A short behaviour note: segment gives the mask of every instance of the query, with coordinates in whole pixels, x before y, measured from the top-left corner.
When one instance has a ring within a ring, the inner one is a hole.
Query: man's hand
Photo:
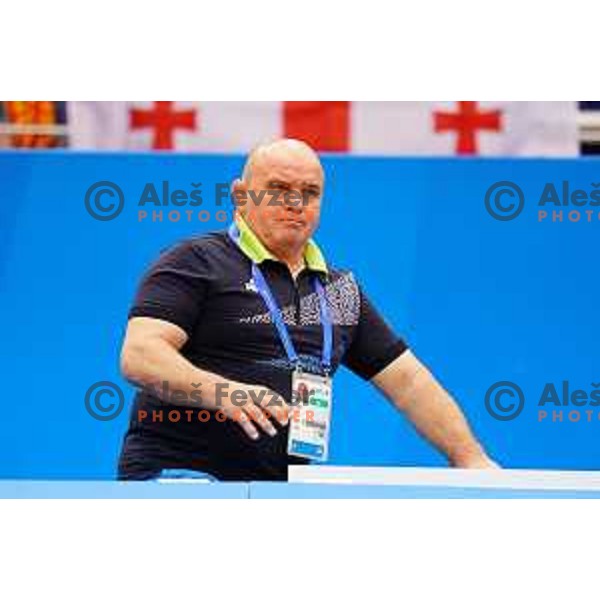
[[[457,468],[472,469],[500,469],[501,467],[494,461],[489,458],[486,454],[482,452],[480,454],[463,459],[455,459],[451,465]]]
[[[263,386],[253,386],[229,380],[223,387],[227,392],[219,403],[219,409],[230,419],[238,423],[246,434],[251,438],[255,440],[259,438],[259,429],[271,436],[275,436],[278,432],[269,419],[271,416],[284,427],[289,421],[289,415],[290,407],[281,396]],[[236,400],[235,395],[241,397]]]

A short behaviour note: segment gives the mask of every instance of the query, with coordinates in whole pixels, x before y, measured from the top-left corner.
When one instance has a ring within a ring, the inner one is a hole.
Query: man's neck
[[[305,267],[304,248],[292,253],[293,252],[280,252],[270,247],[266,246],[273,255],[287,266],[294,279]]]
[[[300,263],[299,263],[294,267],[288,265],[289,268],[293,278],[295,280],[300,273],[305,267],[306,266],[306,262],[304,258],[303,257]]]
[[[269,244],[267,240],[262,239],[259,237],[260,241],[269,252],[277,259],[287,265],[292,275],[296,271],[301,271],[305,263],[304,255],[306,244],[299,247],[291,247],[287,246],[283,248],[273,246]]]
[[[298,273],[302,271],[306,264],[305,262],[304,255],[307,244],[306,243],[299,247],[289,247],[281,248],[272,246],[253,228],[251,224],[240,215],[239,217],[244,221],[247,227],[249,227],[260,242],[276,259],[286,264],[295,280]]]

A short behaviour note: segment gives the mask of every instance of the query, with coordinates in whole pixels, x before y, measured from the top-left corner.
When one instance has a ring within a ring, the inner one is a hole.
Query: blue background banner
[[[597,310],[600,287],[597,263],[600,223],[597,206],[580,207],[582,220],[571,223],[566,214],[575,207],[545,207],[564,211],[563,222],[537,221],[537,202],[547,181],[591,191],[598,180],[598,163],[591,159],[557,160],[484,160],[369,158],[328,156],[324,160],[327,177],[322,222],[317,238],[331,263],[352,269],[373,301],[461,404],[480,439],[500,463],[513,467],[564,469],[600,469],[599,406],[537,406],[546,383],[553,383],[562,395],[563,380],[589,394],[600,383]],[[217,206],[215,190],[239,175],[244,157],[212,156],[6,152],[0,155],[0,305],[4,316],[0,346],[3,409],[0,424],[0,478],[112,479],[134,389],[119,375],[118,360],[129,305],[141,275],[160,250],[184,237],[228,226],[217,218],[217,210],[230,212],[227,202]],[[346,371],[335,377],[330,463],[360,465],[442,465],[445,460],[417,436],[401,416],[373,388]],[[98,381],[113,381],[125,391],[126,407],[115,420],[95,421],[84,407],[86,390]],[[485,193],[495,181],[515,181],[523,191],[526,206],[516,219],[504,222],[491,217],[484,204]],[[526,403],[519,417],[508,421],[495,420],[486,409],[484,399],[488,388],[498,381],[512,381],[522,389]],[[91,217],[84,202],[87,189],[97,181],[113,181],[124,192],[124,208],[116,219],[102,222]],[[138,206],[146,184],[151,182],[162,197],[162,181],[169,181],[169,191],[202,189],[203,206]],[[163,221],[151,221],[152,210],[163,210]],[[180,222],[170,222],[168,215],[171,210],[179,210]],[[580,411],[579,423],[568,420],[572,409]],[[562,421],[552,421],[552,410],[562,410]],[[538,423],[538,410],[546,409],[549,417]],[[209,213],[206,223],[197,219],[200,209]],[[149,216],[140,223],[137,211],[146,210]],[[586,222],[584,210],[594,211],[592,222]]]

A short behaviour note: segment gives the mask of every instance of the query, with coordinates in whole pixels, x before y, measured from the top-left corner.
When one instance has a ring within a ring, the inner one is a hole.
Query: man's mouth
[[[297,228],[302,228],[305,226],[305,222],[295,219],[282,219],[282,222],[286,225]]]

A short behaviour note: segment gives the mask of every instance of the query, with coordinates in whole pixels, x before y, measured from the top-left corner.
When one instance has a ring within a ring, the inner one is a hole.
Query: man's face
[[[275,249],[303,247],[319,224],[321,201],[323,190],[323,172],[317,158],[305,153],[284,152],[268,154],[259,158],[251,168],[249,182],[239,182],[234,188],[245,196],[245,206],[240,206],[240,211],[253,230],[267,246]]]

